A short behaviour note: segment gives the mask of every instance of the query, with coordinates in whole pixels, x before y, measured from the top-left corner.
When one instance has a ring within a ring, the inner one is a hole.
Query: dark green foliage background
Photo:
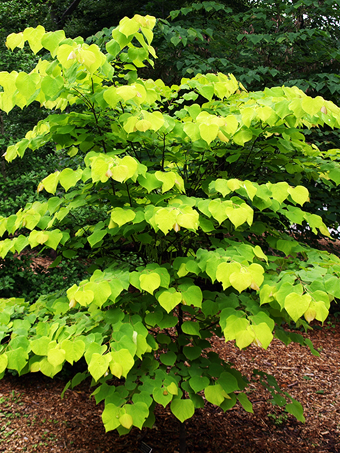
[[[320,95],[339,104],[340,100],[340,30],[338,26],[340,19],[340,0],[326,0],[321,3],[315,0],[286,1],[276,2],[271,0],[257,1],[188,2],[156,0],[147,3],[137,0],[122,2],[83,0],[76,2],[65,0],[15,0],[2,2],[0,6],[0,70],[30,70],[38,58],[25,49],[9,53],[4,44],[7,34],[42,24],[48,30],[64,28],[67,35],[73,37],[80,35],[103,46],[110,38],[110,32],[123,16],[131,16],[135,13],[156,15],[159,19],[155,29],[154,44],[158,57],[155,63],[156,76],[168,83],[179,83],[180,77],[209,72],[232,72],[248,90],[262,90],[266,87],[285,85],[291,86],[296,85],[312,96]],[[26,155],[18,164],[8,165],[1,158],[0,187],[0,215],[7,216],[13,214],[22,206],[40,199],[45,196],[36,192],[37,185],[46,176],[58,168],[60,156],[54,149],[48,148]],[[32,288],[40,288],[38,294],[46,290],[46,273],[33,273],[29,265],[31,258],[27,257],[19,264],[17,258],[1,260],[0,295],[5,298],[12,289],[16,288],[16,294],[30,298]],[[339,238],[338,202],[339,192],[333,183],[306,181],[299,175],[287,175],[287,180],[294,184],[305,184],[311,194],[311,202],[304,207],[313,214],[322,212],[326,225],[332,229],[332,237]],[[0,149],[2,154],[7,146],[21,138],[44,115],[38,105],[33,104],[23,112],[17,108],[8,115],[0,114]],[[310,141],[316,143],[323,150],[340,147],[340,135],[326,127],[310,134]],[[75,264],[64,257],[62,264],[66,278],[78,277]],[[300,232],[300,239],[319,247],[319,238],[306,228]],[[58,272],[51,269],[48,274],[49,285],[58,288]],[[250,180],[256,176],[256,169],[248,164],[247,171]],[[150,74],[145,68],[141,75],[148,78]]]

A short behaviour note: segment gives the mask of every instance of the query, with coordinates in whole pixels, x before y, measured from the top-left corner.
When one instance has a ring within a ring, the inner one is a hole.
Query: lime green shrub
[[[306,140],[300,129],[323,126],[339,128],[340,108],[322,98],[310,98],[297,88],[279,87],[248,93],[233,75],[215,74],[199,75],[168,88],[161,80],[138,79],[138,69],[152,63],[156,55],[152,45],[154,17],[123,18],[103,52],[94,44],[86,45],[81,38],[66,39],[63,31],[46,33],[42,26],[9,36],[6,43],[12,50],[28,41],[33,52],[47,52],[31,73],[0,72],[0,107],[4,112],[36,102],[52,112],[21,140],[7,149],[5,159],[20,166],[19,158],[50,143],[79,161],[77,167],[58,168],[42,180],[37,189],[50,195],[47,201],[29,203],[12,216],[0,218],[0,257],[21,252],[29,247],[56,250],[55,267],[66,260],[85,256],[91,264],[89,278],[55,293],[53,289],[30,305],[20,298],[0,299],[0,373],[15,369],[20,375],[37,371],[53,378],[67,362],[72,364],[84,357],[88,370],[75,376],[69,384],[73,386],[92,375],[96,402],[105,400],[103,420],[106,429],[127,433],[133,427],[153,426],[155,404],[169,405],[172,412],[182,423],[207,401],[227,410],[239,403],[250,413],[253,408],[246,394],[247,379],[211,350],[209,339],[215,334],[243,349],[252,344],[267,349],[275,336],[286,344],[295,341],[314,350],[310,341],[288,327],[292,324],[307,331],[312,320],[325,321],[332,300],[340,296],[340,259],[301,244],[285,232],[285,224],[308,225],[314,233],[329,234],[320,216],[302,210],[309,197],[307,188],[293,183],[295,173],[311,180],[338,181],[340,169],[334,160],[339,150],[323,152]],[[303,422],[302,406],[279,388],[273,378],[261,373],[261,381],[272,393],[273,401]]]

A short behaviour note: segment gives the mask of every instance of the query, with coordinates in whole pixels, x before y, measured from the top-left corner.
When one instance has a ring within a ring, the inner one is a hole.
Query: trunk
[[[5,182],[6,182],[6,176],[7,178],[6,169],[6,163],[4,157],[1,156],[1,152],[0,154],[1,164],[1,173],[3,177]],[[0,127],[1,135],[4,136],[4,125],[2,113],[0,111]]]
[[[179,453],[186,453],[186,430],[185,421],[184,423],[180,423],[179,436]]]

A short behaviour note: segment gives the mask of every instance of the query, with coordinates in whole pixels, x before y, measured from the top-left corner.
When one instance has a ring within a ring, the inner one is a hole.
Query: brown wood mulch
[[[252,346],[245,351],[240,351],[230,343],[226,344],[216,337],[212,341],[213,349],[219,352],[222,357],[235,363],[236,368],[249,376],[252,369],[257,368],[275,376],[281,386],[304,405],[306,422],[302,424],[286,413],[266,402],[269,394],[256,382],[250,384],[248,395],[254,406],[254,414],[247,413],[238,405],[226,413],[208,403],[204,409],[197,410],[193,418],[187,422],[187,452],[221,453],[240,452],[244,453],[257,452],[340,452],[340,321],[328,321],[323,330],[315,329],[309,335],[320,354],[319,358],[312,356],[308,349],[294,343],[286,347],[275,339],[267,351]],[[101,420],[102,404],[96,406],[93,398],[89,398],[92,391],[87,381],[73,390],[67,390],[64,399],[59,398],[65,383],[60,380],[51,380],[41,375],[32,374],[20,378],[7,375],[0,383],[0,452],[98,453],[133,453],[143,451],[142,442],[151,448],[153,453],[175,453],[179,451],[179,423],[171,414],[168,408],[157,407],[156,424],[153,429],[139,430],[135,427],[129,435],[120,437],[116,432],[105,433]],[[149,451],[144,444],[144,451]]]

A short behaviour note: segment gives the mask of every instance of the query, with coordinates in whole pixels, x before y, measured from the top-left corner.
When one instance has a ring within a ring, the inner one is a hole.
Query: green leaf
[[[236,395],[236,396],[238,400],[246,412],[253,413],[253,408],[252,404],[249,400],[245,393],[240,393]]]
[[[44,94],[49,98],[53,98],[58,95],[61,90],[64,86],[64,82],[61,76],[54,78],[50,76],[47,76],[42,79],[41,86],[41,88]]]
[[[177,356],[174,352],[170,351],[167,351],[169,352],[160,355],[160,359],[163,364],[167,366],[172,366],[175,364],[177,357]]]
[[[183,321],[182,328],[183,332],[191,336],[193,336],[192,335],[201,337],[200,330],[200,326],[199,322],[189,321],[185,321],[184,323]]]
[[[87,239],[91,247],[92,248],[102,240],[106,235],[108,230],[106,229],[102,230],[98,230],[94,231],[91,235],[87,237]]]
[[[193,376],[189,381],[189,383],[192,389],[197,393],[208,387],[210,383],[210,381],[207,377],[203,376]]]
[[[303,408],[301,404],[297,401],[293,399],[293,402],[286,405],[285,410],[292,415],[299,421],[303,423],[305,422],[305,418],[303,415]]]
[[[175,398],[171,403],[170,407],[171,411],[180,422],[182,423],[186,420],[192,417],[195,411],[194,403],[189,399],[183,399]]]
[[[147,173],[146,173],[145,177],[141,175],[138,176],[138,181],[142,187],[146,188],[148,192],[149,193],[158,188],[162,186],[162,181],[156,178],[155,174]]]
[[[198,346],[184,346],[183,351],[184,355],[190,360],[194,360],[200,357],[202,352],[202,348]]]
[[[235,390],[239,390],[239,386],[237,380],[233,374],[226,372],[222,372],[217,382],[220,384],[224,391],[228,394],[234,392]]]

